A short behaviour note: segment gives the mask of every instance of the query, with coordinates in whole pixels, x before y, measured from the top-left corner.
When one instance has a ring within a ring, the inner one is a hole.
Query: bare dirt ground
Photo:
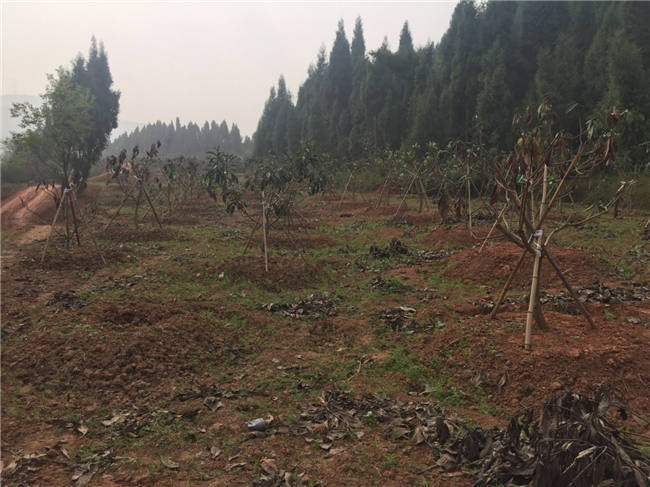
[[[496,320],[488,320],[489,309],[518,256],[518,249],[496,236],[479,254],[478,248],[490,225],[474,227],[476,239],[461,225],[441,226],[435,213],[415,213],[416,201],[396,219],[396,206],[367,209],[373,195],[352,195],[339,206],[339,197],[309,199],[300,210],[305,220],[293,231],[272,230],[270,271],[265,274],[259,234],[249,241],[250,227],[242,216],[230,216],[209,200],[192,201],[163,217],[164,229],[157,229],[150,215],[136,231],[129,207],[104,231],[121,198],[112,186],[94,181],[82,203],[95,231],[82,233],[82,246],[66,253],[58,235],[43,267],[38,263],[45,233],[33,213],[51,219],[54,205],[45,193],[28,188],[2,202],[2,439],[3,485],[252,485],[285,485],[323,485],[414,485],[469,486],[475,482],[475,471],[466,467],[446,471],[436,464],[442,452],[413,440],[413,432],[382,416],[393,405],[434,403],[448,414],[488,428],[507,424],[512,414],[526,407],[539,407],[552,392],[567,389],[589,394],[604,381],[624,395],[631,412],[619,425],[639,435],[648,435],[650,359],[649,245],[642,232],[643,215],[607,216],[596,226],[563,235],[550,249],[583,298],[599,329],[591,331],[548,266],[542,269],[544,308],[550,331],[535,330],[533,351],[522,347],[531,262],[526,261]],[[369,247],[385,248],[397,238],[411,253],[375,259]],[[246,421],[261,417],[269,421],[269,429],[256,435],[247,431]],[[375,407],[367,394],[379,394],[387,403]]]

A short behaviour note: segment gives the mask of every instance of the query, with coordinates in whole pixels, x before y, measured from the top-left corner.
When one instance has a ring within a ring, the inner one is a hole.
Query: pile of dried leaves
[[[406,293],[412,290],[412,288],[396,279],[385,279],[380,276],[372,279],[369,284],[372,289],[376,289],[381,291],[385,293]]]
[[[46,303],[47,306],[56,306],[60,310],[64,309],[71,310],[78,309],[85,306],[85,302],[81,297],[77,296],[74,290],[72,290],[67,292],[63,291],[56,291],[53,295]]]
[[[383,248],[375,245],[371,245],[369,249],[369,254],[372,258],[377,259],[382,259],[395,257],[410,254],[410,249],[399,240],[397,239],[392,239],[388,246]]]
[[[283,470],[278,467],[274,459],[270,458],[261,459],[260,466],[262,472],[259,478],[252,483],[253,487],[290,487],[317,486],[322,485],[318,482],[314,483],[310,478],[307,484],[304,473],[299,473],[296,466],[290,471]]]
[[[599,282],[593,283],[576,289],[577,294],[583,302],[594,302],[604,304],[626,303],[626,304],[643,301],[650,298],[650,285],[639,283],[634,283],[627,287],[621,287],[611,288]],[[554,294],[543,292],[540,298],[541,303],[550,303],[554,305],[556,309],[574,314],[578,313],[577,309],[572,308],[573,298],[565,291]]]
[[[57,442],[54,446],[42,448],[38,453],[14,455],[10,463],[2,468],[0,479],[2,484],[25,485],[32,485],[36,479],[31,477],[36,476],[40,468],[47,463],[60,465],[68,469],[71,473],[71,479],[76,487],[83,487],[89,484],[94,475],[101,469],[115,462],[116,458],[114,450],[109,449],[99,453],[94,453],[83,459],[81,463],[76,463],[63,445],[66,442]]]
[[[394,331],[412,330],[418,327],[416,320],[415,322],[416,309],[406,306],[401,306],[394,308],[389,308],[380,313],[380,319]]]
[[[376,395],[366,395],[356,398],[339,391],[323,393],[319,402],[305,407],[298,424],[293,426],[293,433],[303,435],[308,442],[316,442],[332,456],[344,449],[334,447],[334,442],[346,437],[362,439],[365,427],[380,424],[386,437],[395,440],[409,438],[417,445],[428,445],[439,456],[436,465],[446,472],[465,467],[477,473],[476,487],[498,484],[511,486],[524,485],[547,487],[563,485],[582,486],[650,486],[650,459],[641,451],[628,433],[615,427],[608,416],[609,407],[617,408],[621,417],[626,415],[623,402],[614,395],[609,387],[605,385],[597,389],[593,398],[566,391],[555,393],[544,406],[539,419],[533,419],[534,409],[515,414],[506,428],[497,427],[487,430],[471,426],[459,419],[448,416],[432,402],[400,402]]]
[[[330,297],[329,292],[311,294],[293,303],[272,303],[264,304],[263,307],[269,311],[274,312],[280,312],[287,317],[307,319],[318,319],[322,317],[334,316],[337,312],[337,308],[335,300]]]
[[[429,250],[415,250],[410,248],[405,245],[398,239],[392,239],[388,246],[383,248],[375,245],[370,246],[369,251],[369,256],[374,259],[386,259],[403,256],[408,257],[408,263],[417,263],[431,261],[440,259],[444,257],[447,257],[452,254],[447,250],[441,250],[437,251]]]

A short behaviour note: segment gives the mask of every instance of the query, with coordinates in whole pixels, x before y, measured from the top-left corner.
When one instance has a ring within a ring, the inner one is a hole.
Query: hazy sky
[[[243,134],[252,135],[271,87],[283,73],[294,97],[322,43],[330,51],[339,19],[344,19],[348,39],[351,40],[355,17],[362,16],[367,51],[378,48],[386,34],[391,49],[396,49],[402,24],[408,20],[415,46],[419,46],[431,41],[438,42],[448,26],[456,2],[383,3],[377,2],[253,2],[247,3],[187,2],[14,2],[2,0],[2,94],[42,94],[46,85],[46,73],[53,73],[58,66],[67,65],[78,52],[86,55],[92,34],[104,42],[115,85],[121,92],[120,119],[147,123],[156,120],[170,121],[178,115],[183,123],[192,120],[199,123],[214,119],[237,123]]]

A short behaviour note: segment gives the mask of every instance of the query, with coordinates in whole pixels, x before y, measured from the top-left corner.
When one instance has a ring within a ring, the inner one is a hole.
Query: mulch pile
[[[335,300],[330,297],[328,292],[310,294],[310,295],[293,303],[272,303],[264,304],[263,307],[269,311],[274,312],[281,312],[285,316],[293,318],[308,319],[317,319],[328,316],[334,316],[337,312],[337,308]]]
[[[623,287],[611,288],[597,281],[591,284],[577,288],[576,292],[583,301],[607,304],[620,303],[632,303],[647,300],[650,296],[650,288],[647,284],[635,283],[628,287]],[[540,299],[543,303],[548,302],[552,302],[556,304],[559,302],[573,301],[566,291],[555,294],[544,293]]]
[[[410,438],[415,445],[427,445],[439,456],[436,465],[446,472],[463,468],[476,472],[476,486],[501,485],[529,485],[541,487],[564,485],[583,486],[650,486],[650,460],[629,433],[616,427],[608,411],[614,407],[623,419],[627,414],[624,404],[607,385],[599,386],[592,398],[568,391],[556,392],[544,405],[538,419],[532,419],[536,411],[529,409],[514,415],[506,428],[495,427],[488,430],[470,425],[459,419],[448,416],[433,402],[401,402],[377,395],[364,395],[360,399],[338,391],[323,393],[319,402],[305,407],[293,432],[302,435],[309,442],[317,441],[321,448],[331,453],[344,448],[333,447],[336,441],[348,437],[362,440],[364,426],[379,424],[387,437],[394,440]]]
[[[394,331],[400,331],[417,328],[417,322],[415,321],[416,309],[405,306],[398,306],[400,307],[390,308],[385,310],[379,315],[382,322],[388,326]]]
[[[451,255],[451,252],[444,250],[435,251],[429,250],[415,250],[410,248],[405,245],[398,239],[392,239],[387,247],[380,247],[372,244],[369,249],[369,256],[374,259],[388,259],[402,256],[409,257],[410,261],[420,262],[437,260]]]
[[[413,290],[411,287],[396,280],[392,279],[385,279],[381,276],[377,276],[369,282],[369,286],[373,289],[379,290],[385,293],[395,293],[393,292],[405,293],[409,292]]]

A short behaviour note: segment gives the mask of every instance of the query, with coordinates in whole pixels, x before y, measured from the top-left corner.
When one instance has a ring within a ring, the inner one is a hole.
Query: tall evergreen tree
[[[73,81],[88,90],[92,98],[92,129],[87,137],[83,150],[75,164],[77,182],[86,182],[91,166],[99,160],[109,141],[109,136],[112,130],[117,127],[120,93],[112,88],[113,81],[103,43],[98,46],[94,35],[91,42],[88,58],[84,63],[83,57],[78,57],[73,66]]]

